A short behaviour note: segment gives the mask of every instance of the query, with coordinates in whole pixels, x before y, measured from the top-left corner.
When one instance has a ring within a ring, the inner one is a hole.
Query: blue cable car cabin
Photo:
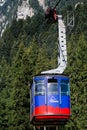
[[[30,100],[31,98],[30,105],[30,122],[34,125],[48,125],[53,124],[51,125],[65,124],[69,119],[71,114],[70,103],[70,82],[68,77],[60,75],[39,75],[41,76],[36,76],[33,78],[33,82],[30,91]]]

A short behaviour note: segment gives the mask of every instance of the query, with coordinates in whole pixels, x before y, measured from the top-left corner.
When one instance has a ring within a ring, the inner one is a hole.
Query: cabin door
[[[47,86],[47,112],[50,114],[59,114],[59,110],[60,100],[59,101],[60,97],[59,93],[58,80],[56,79],[48,79]]]

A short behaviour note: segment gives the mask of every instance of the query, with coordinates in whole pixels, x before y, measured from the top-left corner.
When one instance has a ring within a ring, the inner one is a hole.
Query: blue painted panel
[[[60,108],[70,108],[70,96],[61,96],[61,101]]]
[[[38,76],[34,77],[34,80],[38,80],[45,79],[43,80],[47,79],[51,79],[52,78],[60,80],[60,79],[64,79],[69,80],[69,78],[65,76],[59,75],[45,75],[43,76]]]
[[[45,96],[35,96],[35,107],[41,106],[45,105]]]
[[[48,95],[48,106],[57,107],[59,107],[59,102],[60,102],[58,97],[60,96],[57,95]]]
[[[34,77],[34,81],[39,80],[45,80],[46,77],[38,76],[39,77]]]
[[[58,96],[54,95],[50,95],[49,97],[48,95],[48,106],[56,107],[60,106],[60,108],[70,108],[70,97],[68,96],[62,96],[61,99],[62,101],[60,105],[59,104],[59,100]],[[41,106],[45,105],[45,96],[35,96],[35,107]]]

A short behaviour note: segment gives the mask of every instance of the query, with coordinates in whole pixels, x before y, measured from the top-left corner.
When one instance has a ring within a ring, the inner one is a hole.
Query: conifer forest
[[[31,126],[30,123],[30,87],[33,76],[40,74],[42,71],[51,69],[56,68],[58,64],[57,61],[57,54],[58,56],[57,47],[57,35],[58,37],[57,30],[57,23],[51,22],[43,22],[45,21],[44,14],[39,12],[31,18],[29,17],[28,16],[26,20],[18,20],[18,21],[14,19],[11,25],[7,27],[2,36],[0,39],[0,130],[33,130],[32,124]],[[60,126],[58,130],[86,130],[87,128],[87,4],[83,4],[76,8],[76,9],[74,13],[75,20],[75,24],[72,30],[71,30],[69,34],[67,30],[67,48],[68,62],[67,67],[64,73],[64,74],[69,76],[70,78],[71,101],[71,117],[68,123],[64,126]],[[64,14],[67,10],[63,10]]]

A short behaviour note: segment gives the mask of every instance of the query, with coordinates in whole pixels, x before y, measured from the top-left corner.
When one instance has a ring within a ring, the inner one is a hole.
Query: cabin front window
[[[61,94],[64,95],[70,95],[70,91],[69,80],[66,80],[62,79],[61,82]]]
[[[49,96],[51,94],[58,94],[58,83],[56,79],[49,79],[48,82],[48,92]]]
[[[45,95],[45,89],[46,91],[44,80],[38,80],[36,81],[35,82],[35,95]]]

